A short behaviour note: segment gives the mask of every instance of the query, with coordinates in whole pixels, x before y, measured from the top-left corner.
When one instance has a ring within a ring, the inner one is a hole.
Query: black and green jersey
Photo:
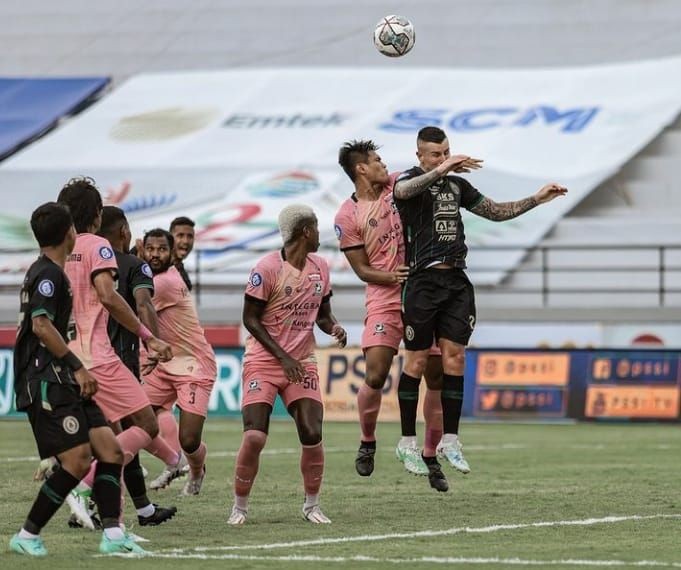
[[[394,199],[402,221],[406,253],[406,261],[412,273],[440,263],[446,263],[456,268],[465,269],[467,250],[460,208],[472,209],[482,201],[483,195],[462,177],[450,174],[432,183],[428,189],[409,199]],[[418,167],[414,167],[402,173],[397,179],[396,183],[422,175],[424,171]]]
[[[152,297],[154,292],[153,274],[148,264],[134,255],[116,251],[115,255],[118,266],[118,280],[117,291],[136,313],[135,291],[142,287],[149,290]],[[108,323],[108,334],[112,345],[116,353],[128,368],[137,373],[139,366],[139,337],[119,324],[114,318],[110,317]]]
[[[38,378],[43,381],[59,383],[76,383],[71,374],[64,374],[68,367],[60,360],[54,357],[33,332],[32,323],[33,318],[43,315],[49,318],[57,331],[67,343],[75,337],[75,323],[72,319],[72,294],[69,280],[62,268],[46,256],[42,254],[31,266],[27,272],[21,289],[19,322],[14,352],[14,382],[18,410],[24,409],[31,403],[31,397],[28,380]]]

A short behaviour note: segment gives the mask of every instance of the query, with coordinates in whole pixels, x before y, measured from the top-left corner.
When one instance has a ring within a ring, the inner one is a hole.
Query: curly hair
[[[101,211],[103,206],[101,196],[94,180],[90,177],[85,176],[70,179],[63,187],[58,196],[58,202],[65,205],[69,208],[77,233],[83,233],[88,232],[92,227]]]

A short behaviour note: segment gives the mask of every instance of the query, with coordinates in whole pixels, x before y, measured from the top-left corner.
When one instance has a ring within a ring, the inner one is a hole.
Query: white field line
[[[39,462],[41,457],[35,456],[25,456],[23,457],[8,457],[2,458],[2,461],[6,463],[23,462]]]
[[[269,449],[265,448],[261,453],[263,455],[279,455],[298,454],[302,451],[300,447],[294,448],[279,448]],[[238,453],[238,449],[233,451],[222,451],[210,452],[206,455],[209,457],[221,458],[228,457],[236,457]],[[347,453],[356,451],[356,448],[325,447],[324,449],[325,453]]]
[[[660,519],[681,519],[681,515],[667,514],[648,515],[608,516],[607,517],[576,520],[543,521],[530,523],[510,524],[501,524],[482,527],[458,527],[442,530],[429,530],[410,532],[375,535],[363,535],[346,537],[325,538],[264,544],[209,547],[198,546],[191,549],[170,549],[164,552],[173,553],[183,553],[188,550],[194,550],[195,552],[222,551],[268,550],[273,549],[361,542],[371,542],[396,539],[406,539],[474,533],[489,533],[501,531],[537,528],[572,526],[589,526],[601,524],[611,524],[620,522],[653,520]]]
[[[466,450],[477,451],[492,451],[515,450],[529,447],[528,445],[522,444],[502,444],[498,445],[473,445],[465,446]],[[262,452],[263,455],[281,455],[296,454],[300,453],[300,447],[294,448],[277,448],[269,449],[265,448]],[[7,463],[40,461],[39,456],[19,456],[17,457],[8,457],[0,458],[0,461]],[[354,453],[357,447],[325,447],[325,453]],[[217,451],[208,453],[208,457],[221,458],[230,457],[234,457],[238,454],[238,450],[232,451]],[[392,444],[379,450],[393,453],[393,449]]]
[[[566,559],[556,560],[540,560],[513,558],[494,558],[434,557],[406,558],[381,558],[368,556],[332,557],[325,557],[310,555],[266,556],[230,554],[203,554],[161,553],[149,552],[145,558],[210,560],[255,561],[338,563],[359,562],[367,563],[412,564],[487,564],[537,566],[541,567],[550,566],[622,567],[634,567],[681,568],[681,562],[667,562],[644,560],[639,561],[607,560]],[[119,557],[136,558],[140,556],[133,554],[118,554]],[[95,555],[100,558],[105,555]]]
[[[297,448],[284,448],[264,449],[262,452],[263,455],[277,455],[300,454],[300,447]],[[8,457],[2,458],[2,461],[7,463],[20,462],[27,462],[40,461],[39,456],[25,456],[23,457]],[[234,451],[224,451],[208,452],[208,457],[222,458],[225,457],[235,457],[239,451]],[[352,452],[356,451],[355,448],[341,448],[332,447],[324,449],[326,453],[339,453]]]

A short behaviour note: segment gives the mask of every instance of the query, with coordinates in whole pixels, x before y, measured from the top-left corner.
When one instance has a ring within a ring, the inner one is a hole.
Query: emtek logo
[[[226,128],[241,129],[291,128],[321,128],[342,126],[347,117],[336,112],[329,114],[323,114],[309,115],[300,113],[280,115],[236,114],[230,116],[223,122],[222,126]]]
[[[560,109],[547,105],[538,105],[526,109],[511,107],[497,107],[483,108],[464,111],[454,111],[447,109],[416,109],[397,111],[389,122],[381,124],[378,128],[395,133],[409,133],[417,131],[426,126],[438,126],[448,130],[463,132],[473,132],[505,127],[514,127],[521,128],[536,125],[554,126],[564,133],[577,133],[585,129],[599,112],[600,107],[582,107],[567,109]]]

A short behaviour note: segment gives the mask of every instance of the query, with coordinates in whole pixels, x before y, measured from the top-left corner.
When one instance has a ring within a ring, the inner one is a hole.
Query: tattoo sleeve
[[[534,197],[530,197],[520,200],[511,202],[497,203],[485,197],[478,205],[471,209],[473,213],[493,221],[505,221],[519,216],[539,205]]]
[[[393,191],[395,198],[405,200],[412,198],[420,194],[424,191],[434,182],[440,178],[440,175],[435,169],[422,175],[406,180],[397,182]]]

